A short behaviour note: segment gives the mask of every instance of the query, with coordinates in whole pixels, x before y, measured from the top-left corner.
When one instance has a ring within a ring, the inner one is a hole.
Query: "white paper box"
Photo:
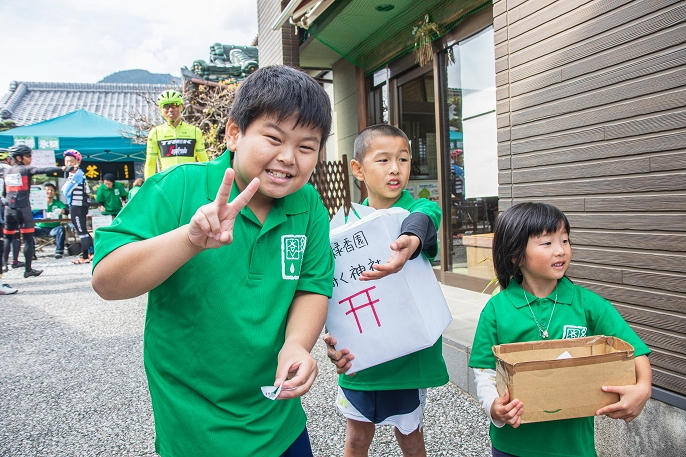
[[[92,216],[91,221],[92,219],[92,227],[93,231],[100,227],[105,227],[111,225],[113,219],[112,215],[101,215],[99,216]]]
[[[335,260],[333,297],[328,301],[327,330],[337,341],[336,349],[348,348],[355,357],[349,374],[432,346],[453,319],[429,261],[421,255],[407,262],[401,271],[378,280],[362,281],[357,279],[363,271],[369,270],[373,263],[386,263],[391,253],[390,245],[400,234],[401,222],[410,213],[397,207],[374,212],[355,222],[333,229],[330,233],[330,241]]]

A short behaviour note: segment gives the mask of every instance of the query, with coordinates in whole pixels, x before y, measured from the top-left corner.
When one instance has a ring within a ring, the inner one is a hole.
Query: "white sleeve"
[[[475,379],[478,400],[490,420],[496,427],[501,428],[505,425],[505,422],[495,421],[491,416],[491,407],[494,401],[499,395],[496,386],[496,374],[495,370],[487,369],[473,368]]]

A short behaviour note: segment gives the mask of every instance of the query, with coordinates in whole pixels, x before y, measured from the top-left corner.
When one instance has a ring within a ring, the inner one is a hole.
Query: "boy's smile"
[[[565,229],[563,228],[553,233],[545,233],[537,237],[530,237],[525,252],[525,259],[520,266],[524,280],[522,285],[528,290],[525,284],[539,284],[548,283],[556,285],[558,280],[563,277],[570,264],[572,257],[571,245],[569,241],[569,237]]]
[[[410,169],[410,153],[408,145],[404,138],[380,135],[376,135],[372,139],[361,163],[355,160],[351,160],[351,169],[357,179],[365,182],[368,192],[369,206],[378,209],[389,208],[398,200],[409,179]]]
[[[237,124],[230,120],[226,128],[227,145],[228,149],[235,152],[233,167],[236,173],[235,180],[241,191],[255,176],[261,180],[260,188],[251,201],[257,205],[263,204],[270,208],[272,199],[283,197],[297,191],[306,184],[318,160],[321,137],[321,133],[307,126],[295,125],[295,119],[289,119],[279,122],[271,116],[264,116],[254,120],[247,128],[245,132],[241,132]],[[253,205],[248,205],[254,210]]]

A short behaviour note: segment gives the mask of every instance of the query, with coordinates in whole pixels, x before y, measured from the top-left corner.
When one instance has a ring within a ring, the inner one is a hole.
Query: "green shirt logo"
[[[282,277],[283,279],[298,280],[302,264],[302,259],[306,244],[306,235],[283,235],[281,239]]]
[[[570,325],[565,325],[563,329],[563,339],[572,338],[579,338],[587,336],[587,327]]]

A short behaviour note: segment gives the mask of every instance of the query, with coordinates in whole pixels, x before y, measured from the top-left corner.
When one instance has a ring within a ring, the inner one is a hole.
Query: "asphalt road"
[[[142,364],[142,339],[146,297],[121,301],[107,302],[99,298],[90,286],[90,265],[72,265],[68,258],[55,260],[48,253],[40,253],[34,268],[45,269],[41,277],[24,279],[22,270],[10,270],[1,280],[20,290],[18,294],[0,297],[0,456],[22,457],[46,456],[154,456],[154,429],[148,391]],[[425,433],[428,455],[433,456],[490,456],[487,422],[474,399],[452,384],[429,390],[425,421]],[[311,392],[302,399],[308,415],[308,426],[315,456],[342,456],[346,420],[335,410],[336,374],[325,356],[325,349],[321,340],[312,352],[319,362],[320,374]],[[370,456],[401,456],[390,427],[380,427],[370,450]]]

